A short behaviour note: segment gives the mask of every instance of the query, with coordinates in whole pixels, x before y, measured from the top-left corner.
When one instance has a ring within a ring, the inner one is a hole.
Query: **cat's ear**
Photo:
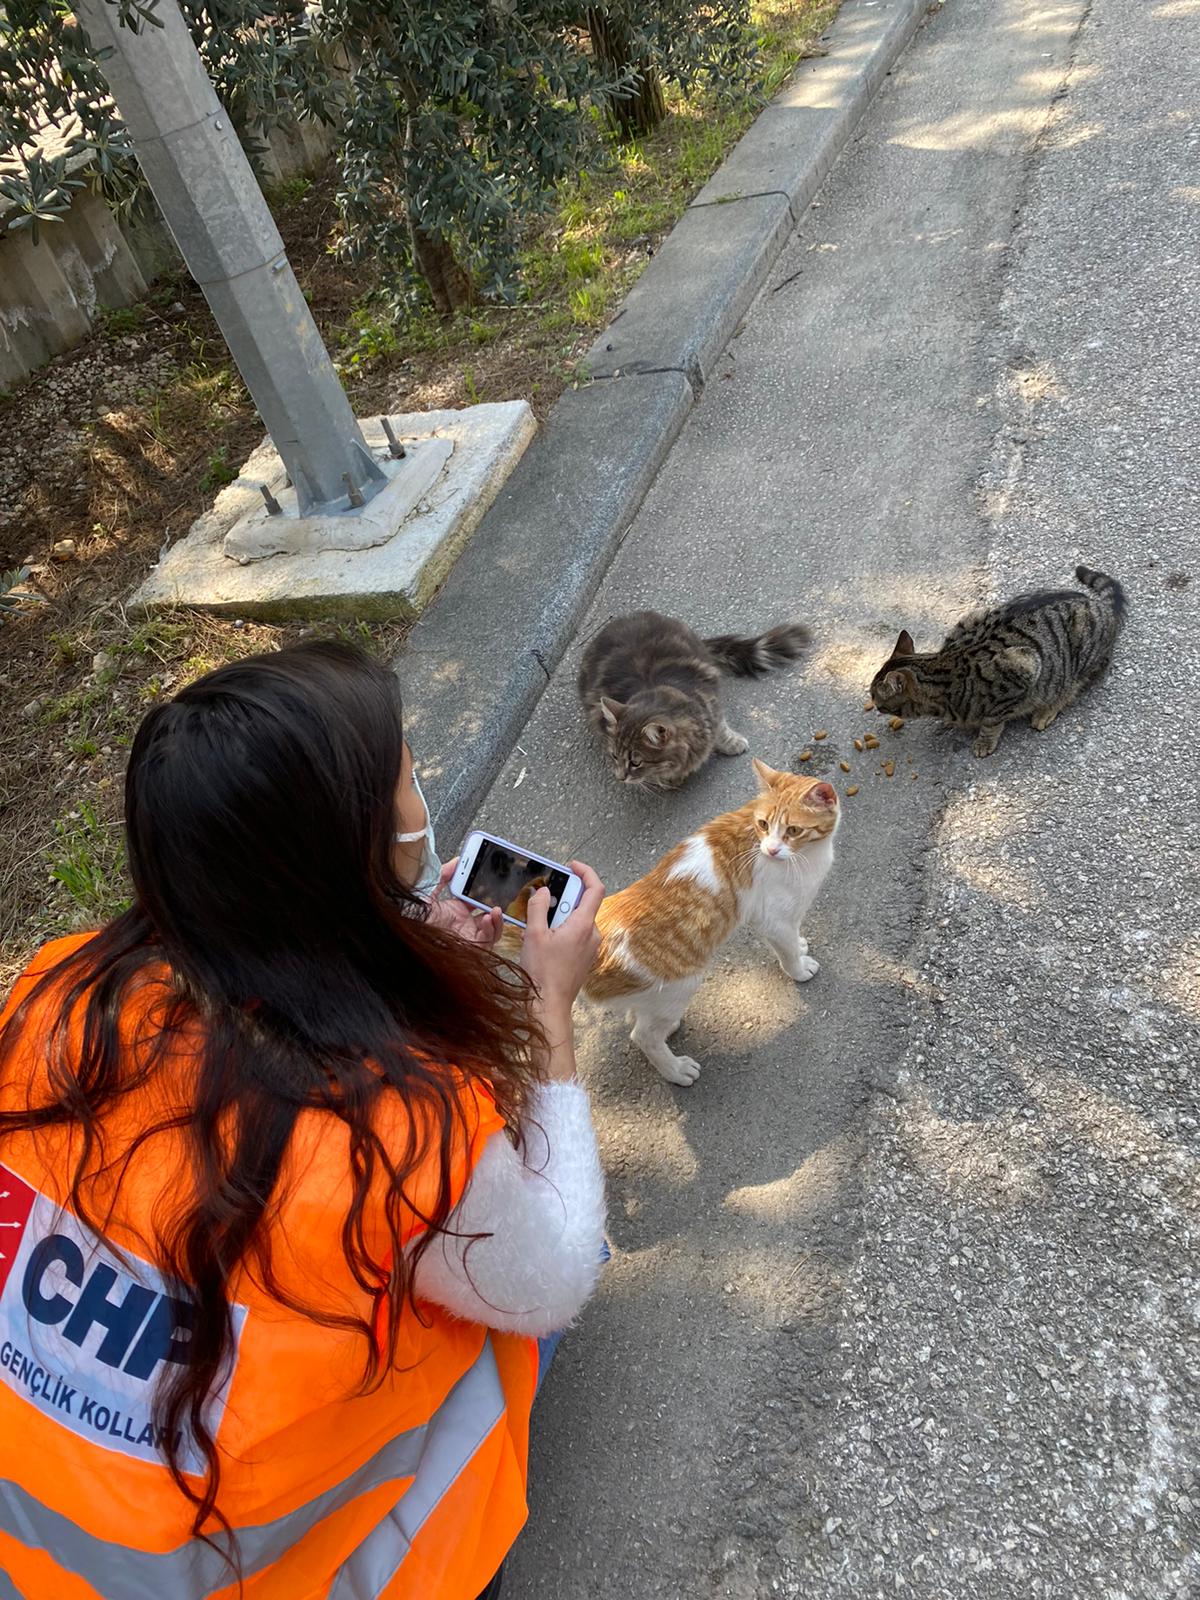
[[[608,697],[602,696],[599,702],[600,712],[605,725],[609,730],[616,731],[624,706]]]
[[[827,782],[819,782],[809,789],[804,797],[805,804],[815,809],[831,808],[837,806],[837,794],[832,785]]]
[[[889,693],[906,695],[910,697],[916,694],[916,681],[912,672],[906,669],[897,669],[888,673],[884,680],[884,685]]]
[[[759,759],[754,758],[751,765],[760,781],[761,787],[764,792],[774,786],[780,779],[781,773],[767,765]]]
[[[641,734],[642,743],[653,749],[662,749],[670,740],[673,730],[671,725],[661,721],[653,721],[644,725]]]
[[[893,656],[911,656],[915,654],[915,646],[911,636],[907,630],[902,630],[899,635],[893,651]]]

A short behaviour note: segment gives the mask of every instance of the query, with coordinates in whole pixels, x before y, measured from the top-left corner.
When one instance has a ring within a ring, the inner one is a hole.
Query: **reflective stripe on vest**
[[[246,1579],[271,1565],[332,1513],[367,1492],[395,1479],[413,1479],[392,1510],[341,1569],[329,1600],[371,1600],[395,1577],[419,1528],[505,1413],[505,1398],[490,1337],[475,1360],[427,1423],[398,1435],[341,1482],[290,1513],[271,1522],[236,1530],[236,1543]],[[28,1547],[47,1550],[61,1567],[82,1577],[106,1600],[163,1600],[164,1596],[203,1594],[229,1585],[231,1567],[213,1547],[195,1538],[167,1553],[139,1551],[92,1536],[12,1482],[0,1484],[0,1529]],[[228,1549],[226,1535],[214,1535],[214,1544]],[[0,1600],[8,1600],[8,1593],[0,1584]]]

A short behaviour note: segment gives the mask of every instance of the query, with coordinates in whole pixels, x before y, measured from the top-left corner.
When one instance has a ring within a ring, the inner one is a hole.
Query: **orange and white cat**
[[[674,1055],[667,1043],[720,948],[738,926],[751,925],[772,949],[787,977],[807,983],[820,969],[799,929],[833,862],[833,841],[839,819],[838,794],[828,782],[778,771],[755,759],[753,765],[762,787],[754,801],[716,818],[674,848],[644,877],[602,901],[597,920],[603,940],[584,996],[607,1007],[627,1011],[633,1025],[631,1038],[667,1081],[684,1086],[694,1083],[702,1068],[693,1058]]]

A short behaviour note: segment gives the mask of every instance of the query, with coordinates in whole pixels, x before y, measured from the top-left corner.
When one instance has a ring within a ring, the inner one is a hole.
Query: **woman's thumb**
[[[549,888],[541,886],[530,895],[527,905],[527,926],[536,927],[539,931],[548,928],[548,915],[550,900]]]

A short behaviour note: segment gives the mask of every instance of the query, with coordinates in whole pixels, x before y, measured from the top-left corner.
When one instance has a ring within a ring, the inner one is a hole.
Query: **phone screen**
[[[502,910],[504,914],[523,924],[527,919],[526,908],[530,894],[538,887],[547,886],[552,897],[548,916],[551,920],[569,881],[569,873],[535,856],[520,853],[491,840],[483,839],[462,892],[470,899]]]

